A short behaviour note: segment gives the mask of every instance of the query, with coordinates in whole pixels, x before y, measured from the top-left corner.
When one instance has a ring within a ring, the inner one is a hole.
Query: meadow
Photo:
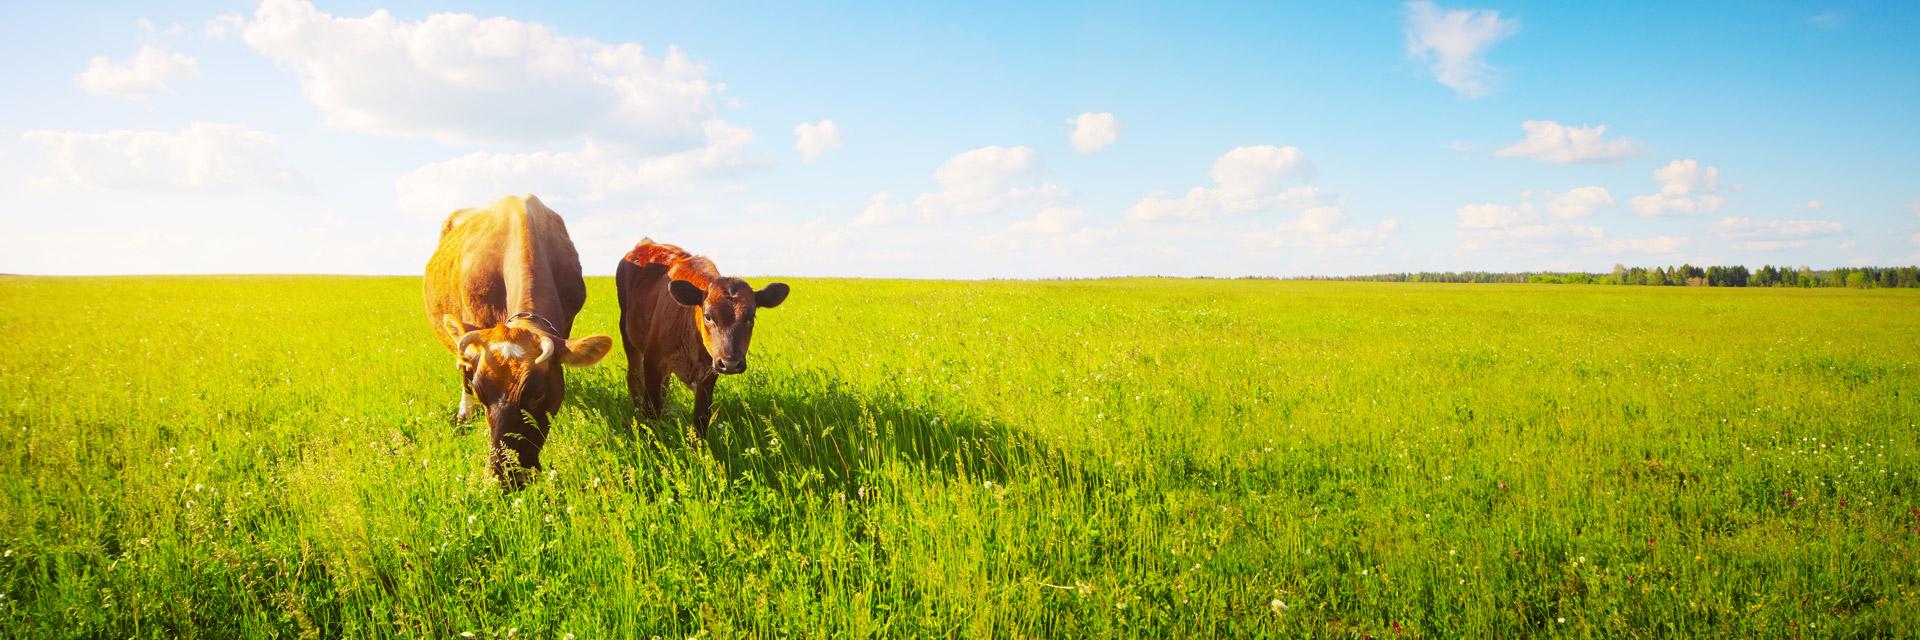
[[[1920,291],[1160,280],[992,282],[790,279],[792,298],[761,316],[746,373],[721,381],[710,441],[688,435],[690,394],[675,383],[665,418],[635,421],[618,350],[595,368],[574,370],[536,484],[504,495],[484,471],[485,426],[451,424],[460,385],[422,310],[419,278],[260,277],[0,278],[0,636],[36,638],[1367,637],[1913,637],[1920,617]],[[617,334],[612,278],[594,278],[575,332]]]

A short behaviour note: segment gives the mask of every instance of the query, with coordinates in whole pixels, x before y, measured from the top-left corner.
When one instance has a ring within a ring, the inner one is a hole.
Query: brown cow
[[[595,365],[611,349],[611,338],[602,334],[569,340],[572,322],[584,304],[586,291],[579,260],[561,217],[531,195],[505,197],[487,206],[459,210],[450,215],[442,229],[439,247],[428,263],[424,280],[425,309],[440,343],[455,355],[464,388],[458,421],[468,420],[476,400],[484,409],[490,432],[489,468],[507,489],[519,487],[540,467],[539,453],[546,439],[551,415],[559,409],[565,392],[563,364],[582,367]]]
[[[677,246],[654,243],[650,238],[642,240],[616,267],[616,283],[621,313],[622,342],[628,361],[627,381],[634,404],[647,417],[657,417],[663,409],[666,376],[672,373],[695,392],[694,420],[702,438],[706,437],[714,385],[721,374],[737,374],[747,370],[746,358],[757,309],[777,307],[789,294],[789,286],[775,282],[756,292],[742,279],[721,276],[707,257],[691,255]]]

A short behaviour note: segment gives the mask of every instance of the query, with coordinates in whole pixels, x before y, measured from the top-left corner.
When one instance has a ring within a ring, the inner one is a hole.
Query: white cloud
[[[1857,241],[1847,241],[1849,242],[1842,243],[1839,248],[1843,251],[1850,251],[1854,249],[1857,245]],[[1917,238],[1920,238],[1918,235]]]
[[[944,188],[939,193],[922,193],[916,200],[916,205],[930,217],[948,214],[964,216],[1008,209],[1042,209],[1063,199],[1069,194],[1063,189],[1050,183],[1024,188],[1017,185],[1035,180],[1044,172],[1037,152],[1026,146],[1011,147],[989,146],[960,153],[941,165],[933,176]]]
[[[1493,77],[1493,69],[1482,60],[1486,50],[1496,43],[1518,33],[1520,26],[1518,20],[1500,20],[1498,11],[1474,9],[1443,11],[1431,1],[1421,0],[1406,4],[1407,53],[1410,58],[1431,62],[1431,69],[1438,81],[1469,97],[1478,97],[1489,92],[1487,84]]]
[[[1458,223],[1459,229],[1490,229],[1512,227],[1537,221],[1539,217],[1531,204],[1524,203],[1518,207],[1492,204],[1466,205],[1457,210]]]
[[[1337,207],[1316,207],[1307,209],[1294,221],[1278,225],[1276,230],[1283,233],[1323,234],[1331,232],[1348,222],[1346,214]]]
[[[184,31],[185,27],[177,23],[171,24],[167,30],[158,30],[151,21],[144,17],[136,18],[136,25],[140,26],[143,30],[151,34],[155,34],[169,36],[178,34]]]
[[[747,157],[741,153],[755,138],[751,130],[717,121],[706,122],[706,147],[631,161],[590,146],[584,151],[521,153],[474,152],[451,160],[425,165],[402,175],[396,182],[397,204],[404,211],[431,216],[443,215],[456,209],[483,204],[508,193],[534,193],[551,202],[598,201],[615,194],[631,192],[660,193],[687,193],[700,181],[727,178],[771,163],[766,157]]]
[[[1069,134],[1071,145],[1082,156],[1090,155],[1109,145],[1116,143],[1122,131],[1122,127],[1111,113],[1097,113],[1087,112],[1067,121],[1075,126]]]
[[[1539,194],[1545,201],[1545,207],[1556,219],[1577,219],[1591,216],[1600,209],[1615,206],[1616,202],[1605,188],[1595,186],[1587,186],[1573,189],[1557,195],[1550,191]]]
[[[204,25],[204,32],[207,37],[219,40],[223,40],[232,34],[239,33],[245,22],[244,17],[237,12],[229,12],[207,21]]]
[[[25,132],[22,139],[45,146],[53,164],[73,182],[95,188],[166,192],[230,193],[262,188],[293,190],[304,186],[300,178],[287,166],[278,137],[237,124],[195,122],[179,132],[118,130],[101,133],[38,130]]]
[[[843,134],[831,119],[824,119],[818,124],[800,123],[794,130],[797,140],[794,148],[802,153],[802,160],[810,162],[826,151],[841,148],[844,141]]]
[[[1904,207],[1904,210],[1909,213],[1920,216],[1920,199],[1917,199]]]
[[[1488,203],[1463,206],[1456,211],[1459,229],[1492,229],[1514,227],[1537,223],[1541,217],[1540,209],[1544,209],[1556,219],[1567,220],[1589,217],[1600,208],[1614,206],[1614,200],[1604,188],[1588,185],[1557,194],[1551,191],[1526,191],[1521,194],[1521,199],[1530,201],[1513,206]],[[1538,200],[1542,206],[1536,207],[1532,200]]]
[[[498,17],[482,19],[469,14],[439,13],[417,22],[399,20],[383,9],[363,18],[343,18],[320,12],[305,0],[264,0],[244,30],[244,40],[255,50],[298,74],[303,92],[330,126],[356,131],[461,144],[533,146],[585,140],[611,152],[640,156],[674,152],[698,145],[724,86],[705,79],[707,69],[673,47],[662,57],[648,57],[638,43],[607,45],[591,39],[566,37],[548,26]]]
[[[162,47],[147,45],[125,63],[116,63],[106,56],[97,56],[91,59],[87,69],[75,77],[75,83],[83,90],[92,94],[132,100],[145,100],[163,93],[172,93],[171,83],[200,76],[194,58],[180,53],[169,53]]]
[[[1661,191],[1652,195],[1635,197],[1629,202],[1642,216],[1653,217],[1672,215],[1687,216],[1704,214],[1716,210],[1725,203],[1724,198],[1712,194],[1722,187],[1717,168],[1700,166],[1694,159],[1675,160],[1653,173],[1654,179],[1663,185]]]
[[[1217,215],[1269,210],[1280,207],[1305,208],[1323,204],[1329,199],[1317,188],[1304,186],[1283,188],[1290,182],[1307,180],[1314,173],[1313,166],[1303,152],[1294,147],[1262,146],[1236,148],[1217,159],[1209,175],[1220,185],[1216,188],[1196,187],[1180,198],[1167,198],[1167,191],[1154,191],[1126,211],[1125,218],[1130,221],[1184,220],[1205,221]]]
[[[1818,210],[1824,207],[1823,203],[1818,200],[1812,200],[1808,202],[1794,205],[1797,208]]]
[[[869,198],[867,207],[849,225],[853,227],[862,228],[888,226],[909,220],[911,216],[909,206],[903,203],[896,204],[891,202],[892,197],[890,193],[882,191]]]
[[[1648,149],[1643,143],[1628,139],[1603,140],[1606,125],[1571,127],[1552,121],[1530,121],[1522,123],[1527,139],[1494,153],[1499,157],[1529,157],[1541,162],[1560,164],[1583,163],[1615,163],[1647,153]]]
[[[1726,239],[1790,239],[1831,236],[1845,232],[1844,223],[1816,220],[1758,220],[1736,217],[1724,217],[1720,221],[1708,226],[1708,231]]]

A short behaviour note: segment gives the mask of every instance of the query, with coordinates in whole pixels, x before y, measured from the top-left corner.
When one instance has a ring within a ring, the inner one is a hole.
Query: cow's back
[[[443,225],[438,248],[429,261],[423,282],[426,313],[440,343],[451,352],[455,341],[442,327],[442,316],[451,315],[475,326],[493,326],[507,320],[509,308],[531,308],[553,322],[561,338],[569,337],[573,319],[585,302],[586,290],[576,251],[560,217],[532,196],[509,196],[486,206],[454,211]]]

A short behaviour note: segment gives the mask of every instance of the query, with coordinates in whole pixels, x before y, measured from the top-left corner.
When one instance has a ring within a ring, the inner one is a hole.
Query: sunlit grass
[[[1428,285],[1159,280],[1024,283],[792,280],[794,297],[758,324],[748,373],[721,382],[711,443],[687,436],[689,396],[675,385],[666,419],[634,422],[617,353],[596,368],[569,371],[569,397],[544,458],[550,469],[529,490],[505,496],[486,478],[484,430],[452,426],[459,384],[421,309],[418,278],[208,277],[198,278],[0,278],[0,409],[9,436],[0,440],[0,635],[19,637],[649,637],[827,636],[1294,637],[1880,637],[1910,634],[1920,616],[1920,514],[1913,475],[1920,472],[1920,295],[1907,291]],[[616,333],[611,278],[598,278],[575,333]]]

